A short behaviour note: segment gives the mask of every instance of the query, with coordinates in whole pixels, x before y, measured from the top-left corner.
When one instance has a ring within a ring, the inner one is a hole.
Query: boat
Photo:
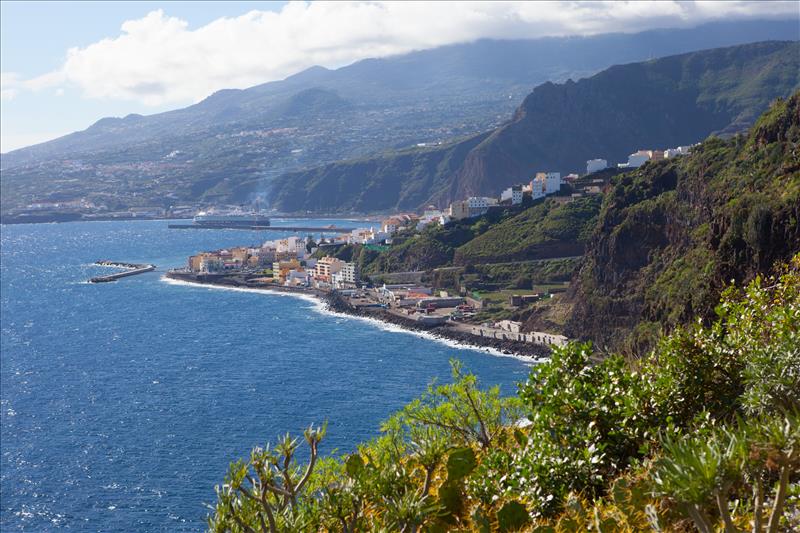
[[[199,212],[193,219],[193,223],[200,226],[229,227],[252,226],[270,226],[270,221],[269,217],[254,212],[234,211],[221,213],[215,212]]]

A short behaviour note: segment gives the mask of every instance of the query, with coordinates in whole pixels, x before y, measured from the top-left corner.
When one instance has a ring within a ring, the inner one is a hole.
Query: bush
[[[255,448],[249,460],[232,463],[209,520],[209,530],[238,532],[315,531],[551,531],[676,530],[691,520],[700,531],[737,531],[746,526],[757,533],[792,529],[789,517],[798,513],[790,488],[800,469],[800,410],[798,406],[798,333],[800,322],[800,255],[778,277],[755,280],[743,290],[728,289],[717,308],[718,319],[708,327],[697,325],[676,332],[663,339],[649,356],[631,362],[617,355],[597,361],[590,344],[573,344],[554,350],[550,362],[535,366],[516,397],[502,398],[497,387],[481,391],[476,377],[453,362],[453,383],[431,385],[426,393],[385,422],[380,436],[343,457],[319,458],[318,447],[325,431],[311,428],[304,435],[311,454],[305,465],[295,463],[299,441],[286,436],[274,447]]]

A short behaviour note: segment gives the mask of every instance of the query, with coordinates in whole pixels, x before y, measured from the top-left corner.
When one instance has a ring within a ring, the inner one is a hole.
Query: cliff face
[[[636,149],[650,147],[670,147],[698,142],[713,133],[731,133],[746,129],[774,98],[787,96],[800,87],[800,42],[765,42],[673,56],[651,61],[612,67],[594,76],[575,82],[541,84],[528,95],[507,124],[491,132],[440,148],[415,150],[334,164],[281,176],[272,183],[271,198],[279,210],[373,211],[384,209],[408,209],[431,203],[443,206],[455,199],[482,194],[497,195],[505,187],[529,179],[536,170],[581,171],[589,158],[602,157],[612,161],[623,161]]]
[[[612,189],[606,196],[582,266],[568,297],[574,308],[566,326],[568,336],[593,339],[599,346],[638,352],[649,346],[656,331],[697,318],[710,318],[723,286],[733,280],[741,284],[787,260],[800,249],[800,93],[777,103],[757,122],[750,134],[729,140],[712,139],[697,147],[690,156],[652,164],[616,178]]]

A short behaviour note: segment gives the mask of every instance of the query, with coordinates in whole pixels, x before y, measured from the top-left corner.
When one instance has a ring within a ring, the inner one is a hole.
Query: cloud
[[[18,95],[21,88],[21,83],[22,81],[17,73],[11,72],[0,72],[0,100],[8,101],[13,99]]]
[[[222,18],[192,30],[186,21],[168,15],[162,10],[154,11],[140,19],[123,22],[119,36],[101,40],[85,47],[70,49],[62,69],[24,82],[15,76],[3,79],[3,99],[13,98],[20,90],[75,85],[89,98],[134,100],[148,105],[181,104],[199,100],[222,88],[242,88],[285,77],[316,64],[333,69],[367,57],[380,57],[482,38],[520,38],[644,30],[652,28],[689,26],[712,20],[753,17],[797,16],[797,2],[608,2],[313,2],[290,2],[279,12],[253,11],[237,17]]]
[[[14,72],[4,72],[0,73],[0,99],[9,101],[12,100],[23,91],[39,91],[46,88],[56,87],[62,85],[67,79],[64,71],[54,71],[37,77],[25,80],[20,77],[20,75]]]

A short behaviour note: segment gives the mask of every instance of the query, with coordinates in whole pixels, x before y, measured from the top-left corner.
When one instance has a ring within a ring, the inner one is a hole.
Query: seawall
[[[108,266],[129,269],[124,271],[104,276],[93,277],[88,281],[91,283],[97,283],[112,282],[122,278],[136,275],[155,270],[156,266],[152,264],[138,264],[122,262],[108,261],[104,260],[102,261],[97,261],[95,264],[102,266]]]

